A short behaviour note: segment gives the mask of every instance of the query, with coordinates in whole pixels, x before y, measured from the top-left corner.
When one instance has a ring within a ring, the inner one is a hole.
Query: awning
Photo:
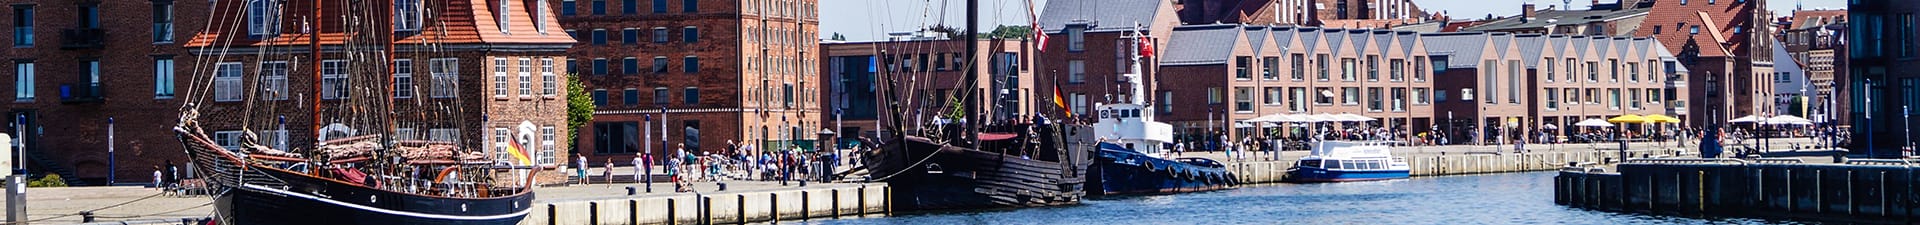
[[[1575,126],[1596,127],[1610,127],[1614,126],[1614,125],[1604,120],[1598,119],[1590,119],[1584,120],[1579,122],[1575,124]]]
[[[1648,123],[1650,122],[1647,118],[1632,114],[1626,114],[1616,117],[1605,120],[1608,122],[1615,123]]]

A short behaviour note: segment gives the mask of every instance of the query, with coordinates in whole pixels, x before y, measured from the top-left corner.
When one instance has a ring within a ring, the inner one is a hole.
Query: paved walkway
[[[1513,145],[1446,145],[1444,146],[1401,146],[1393,148],[1395,155],[1408,156],[1450,155],[1459,154],[1505,154],[1512,153],[1515,149]],[[1618,143],[1581,143],[1577,144],[1528,144],[1523,148],[1528,152],[1617,150]],[[1295,150],[1282,152],[1277,156],[1269,152],[1254,152],[1244,155],[1239,151],[1233,152],[1240,161],[1261,161],[1294,160],[1307,155],[1308,151]],[[1687,143],[1685,147],[1677,146],[1675,142],[1636,142],[1630,144],[1628,148],[1636,150],[1649,149],[1666,149],[1689,152],[1689,154],[1697,153],[1698,149],[1697,143]],[[1768,142],[1773,151],[1788,151],[1795,146],[1811,146],[1814,142],[1805,138],[1793,138],[1791,139],[1774,139]],[[1230,161],[1226,152],[1220,151],[1212,152],[1187,152],[1174,157],[1200,157],[1223,161]],[[1726,147],[1727,152],[1736,148],[1746,146],[1742,144],[1733,144]]]

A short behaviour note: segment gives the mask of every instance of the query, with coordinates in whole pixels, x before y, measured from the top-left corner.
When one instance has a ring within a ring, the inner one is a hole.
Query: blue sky
[[[823,38],[834,33],[846,35],[849,40],[879,40],[888,32],[909,31],[922,26],[941,23],[940,16],[945,14],[947,23],[958,25],[963,23],[964,0],[821,0],[821,33]],[[1477,18],[1492,14],[1496,16],[1518,14],[1521,3],[1530,2],[1543,9],[1548,5],[1561,5],[1563,0],[1413,0],[1428,11],[1444,11],[1458,18]],[[997,24],[1023,25],[1028,23],[1025,0],[981,0],[981,29],[989,29]],[[1845,0],[1800,0],[1806,9],[1839,9],[1845,7]],[[1787,0],[1767,0],[1768,9],[1784,13],[1793,9],[1797,1]],[[1592,0],[1571,0],[1573,8],[1586,8]],[[1036,6],[1043,6],[1047,0],[1032,0]],[[1168,1],[1164,0],[1106,0],[1111,1]],[[1601,0],[1610,3],[1616,0]]]

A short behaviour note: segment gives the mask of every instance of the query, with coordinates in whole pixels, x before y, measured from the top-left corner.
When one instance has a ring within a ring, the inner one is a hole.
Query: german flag
[[[1074,115],[1071,108],[1066,105],[1065,99],[1061,93],[1060,89],[1057,86],[1053,91],[1053,102],[1065,112],[1066,112],[1066,116],[1070,118]]]
[[[529,153],[525,149],[517,140],[517,138],[508,138],[510,143],[507,147],[508,153],[512,155],[518,165],[532,165],[533,163]]]

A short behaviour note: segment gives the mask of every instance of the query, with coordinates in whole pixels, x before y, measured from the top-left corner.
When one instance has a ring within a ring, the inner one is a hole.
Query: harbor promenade
[[[1428,176],[1554,170],[1566,166],[1568,162],[1589,162],[1620,161],[1620,155],[1625,154],[1629,158],[1657,158],[1698,155],[1697,143],[1687,143],[1684,148],[1674,142],[1630,142],[1626,151],[1620,151],[1618,143],[1538,144],[1528,144],[1517,150],[1513,145],[1398,146],[1393,148],[1393,154],[1408,161],[1413,176]],[[1251,152],[1237,151],[1230,155],[1225,151],[1181,153],[1171,157],[1199,157],[1212,159],[1222,162],[1244,183],[1252,184],[1278,182],[1285,179],[1285,170],[1293,165],[1297,159],[1307,155],[1309,151],[1297,150],[1278,152]],[[1804,138],[1783,138],[1766,141],[1766,146],[1760,146],[1758,139],[1742,144],[1732,144],[1725,147],[1728,152],[1751,145],[1757,149],[1771,149],[1766,152],[1787,152],[1796,147],[1812,146],[1815,141]]]

